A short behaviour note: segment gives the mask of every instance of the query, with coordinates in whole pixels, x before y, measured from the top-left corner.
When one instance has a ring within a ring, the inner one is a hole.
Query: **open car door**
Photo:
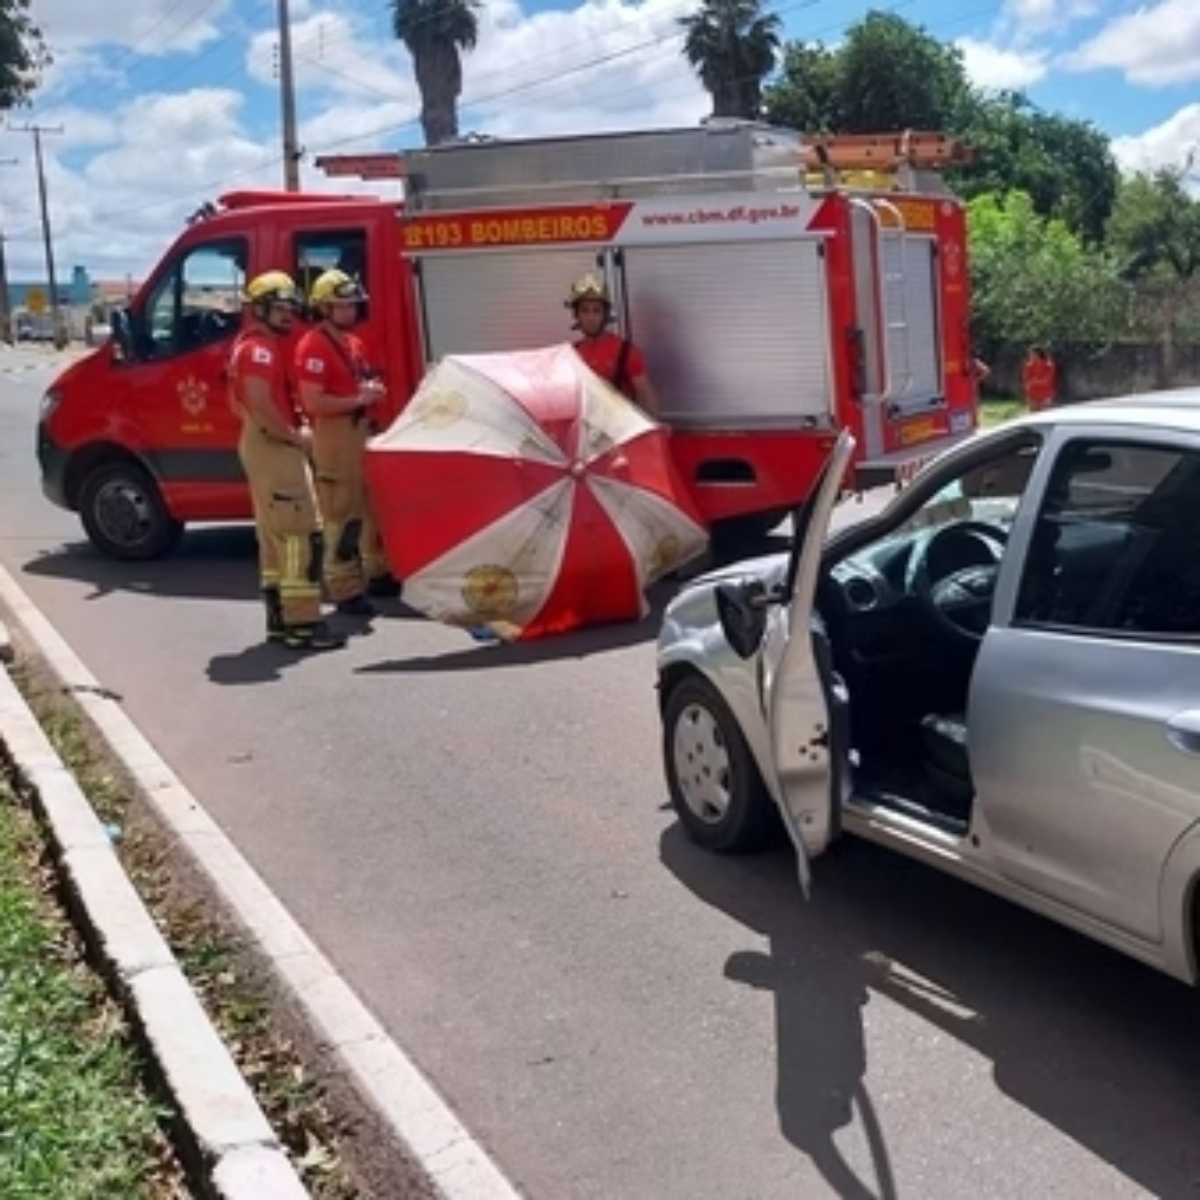
[[[832,514],[856,444],[852,435],[843,430],[827,460],[810,501],[796,521],[791,558],[780,607],[766,633],[762,655],[764,699],[772,753],[773,778],[767,781],[796,850],[801,885],[807,895],[810,880],[809,859],[822,853],[837,831],[842,765],[833,761],[834,746],[830,693],[833,686],[828,663],[821,663],[813,625],[816,588]]]

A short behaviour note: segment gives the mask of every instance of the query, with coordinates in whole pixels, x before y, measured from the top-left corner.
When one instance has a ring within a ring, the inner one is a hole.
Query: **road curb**
[[[86,940],[94,947],[115,983],[129,1017],[142,1035],[190,1134],[204,1169],[223,1200],[309,1200],[309,1195],[286,1156],[267,1119],[125,871],[92,805],[53,747],[7,670],[0,672],[0,742],[12,766],[30,792],[54,846],[58,870]],[[252,1173],[240,1167],[251,1155],[258,1168]]]
[[[414,1062],[400,1048],[173,771],[42,614],[8,571],[0,567],[0,600],[61,683],[74,694],[77,703],[136,782],[148,804],[256,944],[289,1001],[318,1034],[362,1100],[397,1139],[426,1174],[439,1200],[521,1200],[521,1194],[464,1126]],[[255,1163],[248,1157],[240,1161],[244,1177],[255,1178]],[[273,1193],[260,1190],[253,1200],[273,1200]]]

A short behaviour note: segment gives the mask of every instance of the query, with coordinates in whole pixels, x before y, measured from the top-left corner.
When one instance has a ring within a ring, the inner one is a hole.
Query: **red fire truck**
[[[91,542],[111,556],[154,558],[174,547],[186,523],[249,520],[249,497],[236,455],[237,425],[225,402],[221,372],[240,319],[244,279],[267,269],[288,269],[303,286],[334,265],[361,277],[370,297],[363,333],[399,409],[432,362],[448,354],[514,350],[562,342],[571,336],[562,299],[572,281],[586,272],[603,273],[614,297],[619,330],[643,347],[683,477],[713,531],[768,527],[804,499],[839,428],[852,427],[862,451],[854,467],[859,488],[895,480],[976,427],[964,208],[943,188],[940,168],[969,156],[966,148],[939,133],[805,139],[792,131],[744,122],[709,122],[697,128],[507,142],[489,140],[325,164],[330,173],[400,177],[405,200],[315,193],[233,192],[199,210],[116,322],[110,343],[63,371],[44,396],[37,443],[45,492],[53,502],[79,513]]]

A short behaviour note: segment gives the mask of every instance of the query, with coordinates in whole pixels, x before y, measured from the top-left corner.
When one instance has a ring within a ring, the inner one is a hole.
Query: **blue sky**
[[[146,271],[196,206],[229,187],[280,186],[279,95],[275,72],[276,0],[33,0],[58,60],[31,110],[13,117],[63,127],[44,139],[59,272],[79,263],[101,278]],[[907,0],[887,7],[942,39],[960,43],[973,77],[983,86],[1022,86],[1042,106],[1092,120],[1114,136],[1121,161],[1136,165],[1178,160],[1200,141],[1200,0],[996,0]],[[480,47],[466,60],[462,128],[506,136],[694,123],[707,112],[705,96],[680,55],[675,18],[691,10],[695,0],[493,0],[486,4]],[[417,145],[419,104],[407,52],[392,38],[387,0],[291,0],[301,142],[310,153]],[[40,274],[41,256],[30,136],[0,132],[0,157],[20,160],[0,169],[0,209],[15,277]],[[873,5],[855,0],[773,0],[789,37],[833,43]],[[305,185],[345,190],[305,164]]]

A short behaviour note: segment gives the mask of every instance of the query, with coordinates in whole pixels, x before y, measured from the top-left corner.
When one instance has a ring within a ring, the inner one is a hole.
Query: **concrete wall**
[[[1166,349],[1161,344],[1118,343],[1100,354],[1077,348],[1065,347],[1057,350],[1054,356],[1058,365],[1061,401],[1078,401],[1171,387],[1200,385],[1200,345],[1175,345],[1169,364]],[[1021,367],[1026,353],[1023,347],[1007,347],[989,362],[993,372],[984,394],[1011,397],[1021,397]]]

